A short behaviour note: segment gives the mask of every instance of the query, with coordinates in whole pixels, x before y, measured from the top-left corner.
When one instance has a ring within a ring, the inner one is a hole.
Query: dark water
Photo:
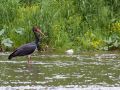
[[[7,58],[7,55],[1,55],[0,58],[0,90],[16,90],[20,89],[25,90],[23,89],[32,90],[58,90],[98,90],[120,90],[120,59],[118,58],[97,58],[93,55],[94,56],[84,55],[75,55],[71,56],[61,55],[42,55],[34,56],[33,55],[31,64],[27,64],[27,58],[25,57],[19,57],[9,61]]]

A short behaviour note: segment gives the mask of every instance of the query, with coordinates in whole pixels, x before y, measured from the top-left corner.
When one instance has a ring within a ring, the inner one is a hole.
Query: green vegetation
[[[31,28],[35,25],[41,27],[41,30],[45,33],[47,37],[42,38],[42,43],[43,49],[46,44],[51,48],[56,48],[60,50],[64,50],[66,49],[73,48],[78,51],[83,50],[108,50],[119,49],[120,47],[120,0],[0,0],[0,49],[3,50],[11,50],[25,43],[29,42],[33,40],[33,34]]]

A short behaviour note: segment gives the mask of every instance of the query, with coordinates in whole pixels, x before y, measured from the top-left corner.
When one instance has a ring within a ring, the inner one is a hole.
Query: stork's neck
[[[35,39],[35,43],[37,46],[40,40],[37,38]]]
[[[37,46],[39,41],[40,41],[38,36],[37,33],[34,32],[35,38],[35,43]]]

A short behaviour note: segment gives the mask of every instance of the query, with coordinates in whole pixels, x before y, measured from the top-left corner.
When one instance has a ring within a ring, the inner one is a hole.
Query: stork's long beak
[[[43,32],[42,34],[42,31],[39,29],[37,29],[38,32],[44,36],[45,36]]]

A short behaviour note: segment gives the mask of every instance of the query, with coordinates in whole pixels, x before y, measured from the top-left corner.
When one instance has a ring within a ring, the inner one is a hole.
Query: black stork
[[[39,41],[40,41],[38,32],[43,35],[44,35],[40,29],[38,27],[34,26],[32,30],[35,36],[35,42],[30,42],[32,43],[25,44],[16,49],[15,51],[10,54],[8,58],[9,60],[13,58],[13,57],[20,56],[26,56],[27,54],[28,58],[28,63],[29,63],[31,59],[30,54],[32,54],[38,46]]]

